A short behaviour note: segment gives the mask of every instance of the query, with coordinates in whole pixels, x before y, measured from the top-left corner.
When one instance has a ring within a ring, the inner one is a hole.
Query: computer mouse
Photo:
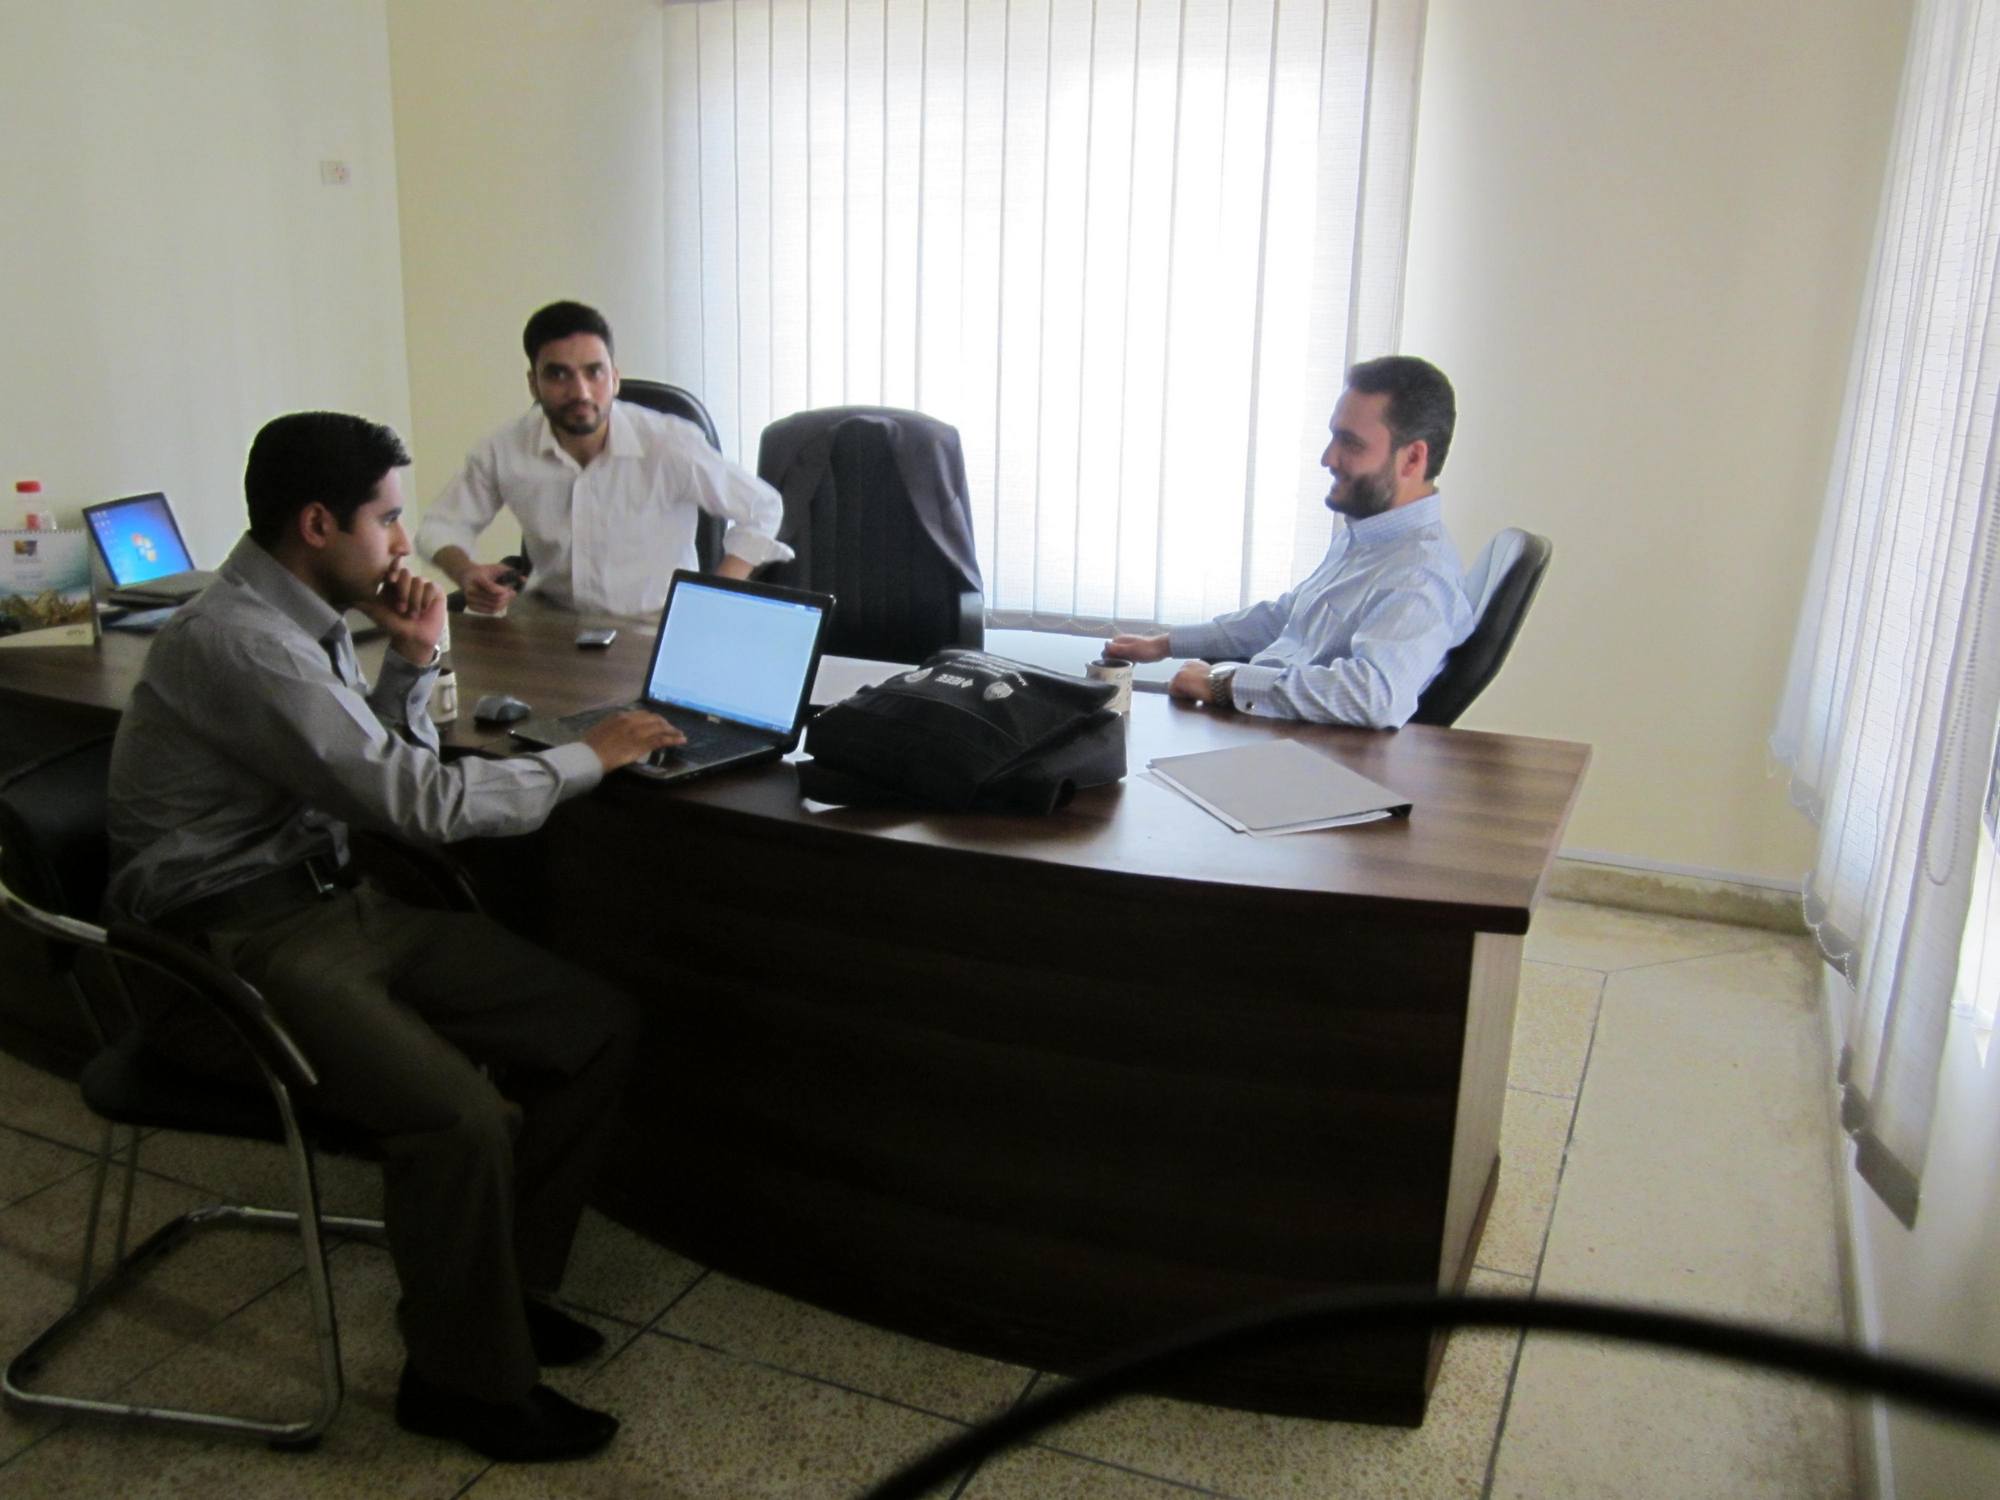
[[[475,704],[473,714],[475,720],[486,723],[501,724],[513,723],[529,717],[533,711],[527,703],[510,694],[496,693],[482,696]]]

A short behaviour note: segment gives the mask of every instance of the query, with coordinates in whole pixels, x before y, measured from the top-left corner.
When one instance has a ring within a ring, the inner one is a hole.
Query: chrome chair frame
[[[277,1447],[313,1446],[338,1412],[344,1391],[325,1239],[328,1231],[384,1244],[382,1220],[322,1213],[314,1161],[294,1103],[294,1091],[317,1083],[313,1067],[257,990],[192,947],[154,929],[121,924],[106,927],[40,906],[15,891],[0,872],[0,913],[58,950],[63,982],[77,1002],[100,1049],[83,1070],[84,1099],[103,1120],[74,1298],[66,1311],[9,1360],[0,1376],[0,1392],[9,1408],[116,1417],[191,1429],[259,1436]],[[225,1227],[296,1231],[300,1237],[318,1365],[318,1400],[305,1416],[284,1420],[37,1390],[30,1383],[48,1361],[164,1255],[202,1230]],[[246,1124],[242,1103],[257,1097],[247,1093],[234,1100],[236,1115],[208,1126],[178,1118],[162,1127],[256,1139],[275,1134],[285,1147],[295,1207],[282,1210],[226,1200],[180,1214],[127,1253],[142,1134],[155,1123],[142,1109],[107,1114],[105,1097],[92,1095],[93,1075],[106,1080],[134,1063],[137,1010],[120,965],[137,964],[210,1001],[243,1042],[261,1075],[273,1111],[269,1122]],[[129,1129],[111,1266],[98,1276],[97,1253],[119,1124]],[[100,955],[122,1018],[116,1035],[76,973],[75,959],[85,953]]]

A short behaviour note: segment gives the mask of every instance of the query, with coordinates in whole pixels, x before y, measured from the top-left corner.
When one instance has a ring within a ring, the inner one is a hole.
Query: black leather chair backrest
[[[663,382],[621,377],[618,398],[664,414],[681,417],[697,426],[710,446],[720,453],[721,447],[718,432],[709,413],[699,399],[682,387]]]
[[[795,559],[772,565],[763,576],[772,582],[830,592],[838,599],[825,646],[828,653],[915,664],[945,646],[981,646],[984,639],[983,604],[977,577],[947,557],[915,506],[895,442],[933,445],[926,469],[956,475],[962,508],[962,465],[955,428],[917,413],[871,408],[836,408],[794,415],[766,430],[759,462],[760,476],[784,494],[787,510],[781,537],[795,549]],[[823,438],[827,440],[825,468],[809,491],[784,453],[799,458]],[[953,508],[948,524],[963,528],[965,554],[970,555],[970,515]]]
[[[105,735],[54,753],[9,773],[0,784],[0,879],[14,896],[43,912],[92,924],[93,937],[47,935],[35,945],[51,978],[72,980],[71,1007],[80,1003],[98,1034],[83,1076],[86,1099],[98,1113],[122,1121],[278,1139],[278,1119],[247,1055],[241,1062],[250,1093],[210,1080],[194,1086],[177,1070],[137,1056],[136,1016],[191,994],[222,1010],[254,1053],[291,1082],[299,1052],[256,994],[199,948],[151,928],[114,920],[104,930],[103,898],[109,872],[108,788],[113,738]]]
[[[0,883],[21,900],[54,915],[96,924],[109,871],[105,819],[111,738],[90,739],[44,755],[7,773],[0,783]],[[15,966],[6,1008],[13,1019],[25,1022],[58,1053],[82,1058],[100,1043],[103,1017],[87,1022],[108,971],[99,954],[73,943],[45,940],[16,923],[8,923],[0,964]]]
[[[1425,689],[1410,723],[1451,726],[1494,678],[1509,653],[1553,555],[1549,539],[1517,528],[1506,528],[1493,538],[1467,576],[1467,590],[1478,612],[1472,632],[1448,655],[1439,674]]]
[[[105,828],[108,779],[112,740],[108,735],[63,749],[10,772],[0,786],[0,855],[7,884],[25,899],[52,912],[95,923],[108,874],[108,844]]]
[[[618,398],[660,413],[683,418],[699,428],[710,447],[718,452],[722,451],[718,430],[702,402],[686,389],[669,383],[621,377]],[[697,521],[696,546],[700,569],[712,572],[722,558],[723,522],[704,511]]]

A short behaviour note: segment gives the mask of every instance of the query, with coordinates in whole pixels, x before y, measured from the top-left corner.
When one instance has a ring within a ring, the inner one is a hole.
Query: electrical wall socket
[[[351,172],[348,163],[342,160],[328,160],[320,161],[320,180],[324,186],[347,186],[351,179]]]

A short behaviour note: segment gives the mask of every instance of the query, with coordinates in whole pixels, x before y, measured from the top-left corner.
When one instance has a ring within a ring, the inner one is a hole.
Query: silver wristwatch
[[[1211,667],[1209,675],[1209,684],[1211,695],[1211,707],[1221,712],[1234,712],[1237,706],[1234,699],[1233,682],[1239,663],[1227,663]]]

